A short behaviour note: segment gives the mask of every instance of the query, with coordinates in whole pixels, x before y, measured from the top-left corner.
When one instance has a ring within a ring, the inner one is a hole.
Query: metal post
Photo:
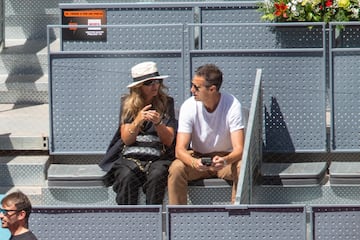
[[[0,0],[0,52],[3,48],[5,43],[5,9],[5,0]]]

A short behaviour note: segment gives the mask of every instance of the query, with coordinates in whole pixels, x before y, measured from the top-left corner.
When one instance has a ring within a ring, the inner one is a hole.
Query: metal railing
[[[0,0],[0,53],[3,48],[5,43],[5,2],[4,0]]]

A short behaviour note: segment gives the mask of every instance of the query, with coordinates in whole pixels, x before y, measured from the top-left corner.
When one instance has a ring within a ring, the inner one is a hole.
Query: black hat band
[[[140,77],[134,78],[133,77],[134,82],[140,81],[148,78],[160,76],[158,72],[153,72],[155,73],[148,74]]]

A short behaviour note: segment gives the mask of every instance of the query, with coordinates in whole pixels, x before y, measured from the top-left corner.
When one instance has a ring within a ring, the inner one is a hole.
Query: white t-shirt
[[[191,97],[184,102],[180,108],[178,132],[185,133],[191,133],[191,146],[193,150],[201,153],[220,152],[232,152],[232,145],[230,135],[231,132],[244,128],[240,102],[232,95],[227,93],[222,92],[219,104],[213,113],[208,112],[201,101],[196,101],[194,97]]]

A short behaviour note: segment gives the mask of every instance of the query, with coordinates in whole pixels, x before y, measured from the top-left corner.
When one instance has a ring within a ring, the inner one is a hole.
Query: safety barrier
[[[116,206],[110,207],[69,207],[63,206],[59,207],[39,206],[34,208],[30,216],[30,228],[39,239],[120,239],[146,239],[157,240],[162,239],[162,217],[161,206],[124,206],[120,207]]]
[[[243,153],[241,170],[236,197],[235,204],[249,204],[252,202],[251,199],[252,189],[255,183],[254,184],[253,178],[258,169],[261,164],[262,158],[262,116],[263,112],[262,89],[262,69],[257,69],[253,92],[247,127]]]
[[[238,206],[193,206],[189,207],[179,206],[167,206],[167,228],[168,240],[199,239],[275,239],[281,240],[292,239],[306,240],[306,214],[304,206],[257,206],[242,205]]]
[[[359,233],[360,205],[311,205],[307,207],[303,205],[241,205],[235,206],[231,205],[215,206],[167,206],[164,212],[161,206],[121,206],[72,207],[34,206],[33,211],[30,216],[30,229],[36,234],[39,239],[59,239],[63,238],[72,239],[163,239],[173,240],[180,239],[216,239],[220,238],[227,239],[270,239],[297,239],[301,240],[310,239],[359,239]]]
[[[360,184],[359,163],[358,153],[360,152],[359,135],[360,129],[357,123],[357,117],[360,113],[358,106],[360,99],[357,93],[360,87],[359,80],[360,71],[356,64],[360,59],[360,51],[359,36],[360,24],[357,22],[349,23],[330,23],[330,33],[331,33],[329,46],[330,74],[331,100],[332,111],[331,114],[331,151],[341,156],[331,163],[329,171],[331,184],[336,185],[344,191],[349,193],[354,190],[354,186]],[[339,24],[343,26],[342,31],[335,31]]]
[[[311,207],[311,227],[312,239],[316,240],[319,239],[344,239],[348,238],[357,239],[360,237],[359,231],[357,229],[359,228],[360,210],[360,205],[318,205]]]
[[[332,125],[331,140],[332,144],[331,149],[336,152],[360,152],[360,146],[359,142],[360,138],[360,128],[357,122],[357,116],[359,113],[357,106],[360,101],[360,99],[357,93],[360,86],[358,79],[359,79],[360,71],[356,64],[360,58],[360,45],[358,36],[360,28],[360,24],[356,22],[352,22],[350,23],[331,23],[330,26],[331,34],[329,47],[330,51],[329,59],[331,62],[330,67],[330,79],[332,94],[332,116],[331,120]],[[339,32],[334,30],[340,24],[344,25],[345,29]]]

